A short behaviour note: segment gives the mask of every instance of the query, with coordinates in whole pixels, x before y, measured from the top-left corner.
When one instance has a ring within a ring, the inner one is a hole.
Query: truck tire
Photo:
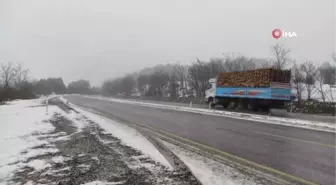
[[[215,103],[213,98],[209,98],[208,103],[209,108],[212,109],[215,107]]]
[[[261,107],[262,111],[268,114],[270,114],[270,108],[268,107],[262,107],[262,109]]]
[[[238,106],[238,105],[237,101],[231,100],[229,103],[229,109],[236,110]]]
[[[257,100],[252,100],[254,99],[250,100],[247,102],[247,110],[252,110],[250,111],[257,112],[258,110],[258,105],[256,101]]]
[[[226,108],[227,110],[229,103],[223,103],[222,106],[225,110]]]

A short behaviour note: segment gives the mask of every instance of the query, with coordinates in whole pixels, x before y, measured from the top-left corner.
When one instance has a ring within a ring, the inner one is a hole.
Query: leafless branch
[[[274,56],[275,57],[274,66],[275,67],[278,69],[282,69],[286,67],[291,61],[289,57],[290,49],[286,49],[284,46],[284,45],[277,44],[271,47],[272,53]]]
[[[9,62],[10,63],[4,64],[1,65],[0,74],[0,75],[2,82],[3,80],[4,88],[9,88],[11,84],[12,86],[14,75],[13,63]]]
[[[303,64],[301,64],[301,69],[303,74],[305,87],[307,92],[307,99],[310,100],[311,100],[312,94],[313,94],[315,89],[314,86],[314,85],[316,81],[316,76],[318,71],[317,70],[316,66],[310,61],[308,61]]]
[[[316,76],[316,81],[315,85],[314,85],[316,89],[320,94],[323,102],[326,102],[326,93],[323,87],[324,83],[324,75],[322,74],[321,67],[318,67],[317,73]]]

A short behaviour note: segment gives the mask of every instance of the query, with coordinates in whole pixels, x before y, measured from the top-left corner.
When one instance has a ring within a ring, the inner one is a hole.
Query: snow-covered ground
[[[128,184],[137,182],[141,184],[186,184],[192,178],[196,179],[189,173],[175,170],[166,159],[154,146],[149,140],[132,128],[89,112],[82,110],[76,111],[57,100],[49,101],[48,112],[44,103],[44,96],[39,99],[31,100],[22,100],[9,102],[5,105],[0,106],[0,185],[11,184],[24,184],[28,185],[43,184],[84,184],[88,185],[99,184]]]
[[[23,100],[19,101],[14,101],[6,105],[0,106],[0,156],[0,183],[5,180],[11,177],[14,170],[26,165],[34,168],[39,171],[48,165],[43,161],[39,160],[34,160],[26,164],[17,161],[22,161],[36,154],[40,154],[53,152],[57,152],[58,150],[52,147],[47,149],[32,150],[28,152],[24,152],[36,146],[44,144],[48,145],[48,141],[42,141],[37,139],[36,134],[44,134],[53,130],[53,126],[50,124],[43,121],[46,120],[51,119],[51,114],[46,114],[46,107],[41,107],[38,101]],[[57,107],[50,107],[49,111],[51,112],[58,111]]]
[[[322,87],[322,91],[325,97],[325,101],[328,102],[336,102],[336,87],[331,86],[327,84],[323,84]],[[323,102],[322,94],[321,93],[316,87],[312,87],[311,90],[311,98],[316,100],[320,102]],[[302,89],[302,93],[301,98],[304,100],[308,99],[308,93],[305,87],[304,89],[304,84],[299,84]],[[296,91],[297,92],[295,88],[293,88],[292,91],[292,93],[296,95]]]
[[[197,154],[180,147],[167,142],[160,140],[165,145],[177,156],[184,162],[201,182],[202,184],[207,185],[233,185],[240,184],[249,185],[253,185],[258,184],[249,177],[244,175],[232,167],[226,166],[206,157]]]
[[[98,115],[85,110],[77,106],[73,105],[70,106],[77,108],[76,109],[76,110],[89,119],[99,124],[103,129],[112,134],[123,141],[124,145],[125,144],[141,151],[156,161],[162,164],[171,169],[172,169],[172,167],[165,158],[145,137],[140,134],[135,130],[125,125]],[[68,103],[66,99],[64,97],[60,97],[61,101],[67,104]]]
[[[304,128],[334,132],[336,131],[336,124],[332,123],[321,122],[304,120],[288,118],[275,117],[271,116],[251,114],[247,113],[232,112],[219,110],[196,108],[185,107],[170,105],[155,103],[137,101],[120,99],[110,98],[99,96],[84,96],[84,97],[109,101],[122,103],[138,105],[142,106],[158,108],[165,109],[180,111],[191,112],[195,113],[226,117],[245,120],[261,122],[271,124],[277,124],[297,127]]]
[[[76,111],[77,110],[91,120],[97,123],[105,130],[123,141],[123,143],[136,149],[137,149],[153,159],[158,162],[164,165],[170,169],[172,169],[172,167],[161,153],[143,136],[135,130],[125,125],[109,119],[103,117],[93,113],[80,109],[77,107]]]

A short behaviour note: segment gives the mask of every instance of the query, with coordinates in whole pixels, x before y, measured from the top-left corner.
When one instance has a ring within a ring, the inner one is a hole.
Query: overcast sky
[[[214,0],[75,0],[0,0],[0,62],[16,61],[20,62],[30,69],[30,74],[36,78],[55,77],[63,77],[66,83],[82,78],[90,80],[95,85],[100,84],[104,79],[118,76],[157,64],[178,61],[185,64],[191,63],[197,57],[203,60],[207,60],[211,57],[220,57],[222,53],[233,52],[238,52],[250,57],[256,57],[267,58],[271,57],[270,46],[279,42],[292,49],[291,58],[302,61],[309,60],[318,62],[329,60],[335,49],[335,0]],[[277,40],[272,37],[271,33],[274,28],[297,33],[297,37]]]

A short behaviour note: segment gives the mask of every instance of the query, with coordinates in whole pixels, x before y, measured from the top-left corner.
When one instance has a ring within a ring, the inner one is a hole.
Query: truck
[[[218,77],[209,79],[208,88],[205,92],[205,100],[211,108],[220,105],[224,108],[233,109],[249,109],[255,111],[261,110],[264,111],[268,111],[271,109],[285,109],[285,104],[293,99],[290,82],[291,76],[291,70],[283,70],[272,68],[263,68],[259,69],[246,71],[226,72],[220,73]]]

